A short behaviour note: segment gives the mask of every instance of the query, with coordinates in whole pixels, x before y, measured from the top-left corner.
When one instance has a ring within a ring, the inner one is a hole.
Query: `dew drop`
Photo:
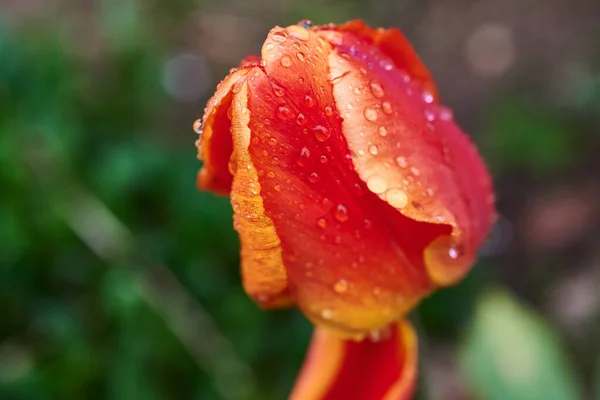
[[[449,257],[455,260],[459,257],[459,251],[455,248],[451,247],[448,251],[448,253]]]
[[[388,131],[387,130],[385,127],[386,126],[380,126],[378,129],[378,131],[379,135],[383,137],[387,136]]]
[[[399,189],[391,189],[386,192],[386,200],[392,207],[397,208],[403,208],[407,205],[408,201],[407,196],[405,192]]]
[[[193,129],[198,135],[202,134],[202,119],[198,119],[194,121],[193,125]]]
[[[327,162],[328,160],[326,155],[321,155],[319,159],[322,164],[328,163]]]
[[[280,43],[286,40],[287,36],[284,32],[280,31],[273,33],[272,37],[271,35],[273,41]]]
[[[378,114],[376,109],[372,107],[368,106],[369,107],[365,107],[364,112],[364,117],[369,121],[373,122],[377,120]]]
[[[378,147],[375,145],[371,145],[369,148],[369,153],[373,155],[379,154],[378,153]]]
[[[268,43],[264,46],[264,50],[269,51],[273,49],[274,48],[274,44],[269,42],[270,43]]]
[[[299,51],[296,55],[296,57],[297,57],[299,61],[303,62],[305,60],[305,56],[304,53],[300,52]]]
[[[327,224],[326,220],[323,218],[319,218],[317,221],[317,225],[321,228],[326,228]]]
[[[366,229],[370,229],[372,227],[372,223],[369,219],[365,219],[363,222],[364,226]]]
[[[392,106],[390,102],[388,101],[383,101],[381,105],[382,109],[383,112],[388,115],[391,115],[393,112]]]
[[[303,41],[307,41],[309,38],[309,32],[302,26],[296,25],[292,25],[286,28],[286,29],[290,34],[292,36],[298,39]]]
[[[326,115],[328,116],[332,116],[333,114],[333,108],[330,106],[325,106],[324,110]]]
[[[296,117],[296,123],[299,125],[304,125],[306,122],[306,118],[303,113],[299,113]]]
[[[321,317],[325,319],[329,319],[332,318],[333,314],[333,310],[328,308],[325,308],[321,310]]]
[[[322,142],[326,140],[330,137],[330,133],[328,129],[322,125],[318,125],[311,129],[312,130],[317,140],[321,141]]]
[[[313,172],[309,174],[308,178],[309,182],[314,183],[318,181],[319,179],[319,177],[317,173],[315,172]]]
[[[283,88],[275,84],[272,84],[273,90],[275,95],[279,97],[283,97],[285,94],[285,92]]]
[[[375,81],[371,81],[369,85],[370,87],[371,93],[372,93],[374,97],[379,98],[383,97],[385,93],[382,86],[379,82]]]
[[[424,114],[427,121],[432,122],[434,121],[436,117],[434,112],[433,111],[429,109],[425,109]]]
[[[314,107],[315,103],[314,99],[309,95],[306,95],[304,99],[307,107],[310,108]]]
[[[387,59],[384,59],[380,61],[380,65],[383,69],[387,71],[391,71],[393,69],[393,65],[391,61]]]
[[[292,118],[293,116],[289,108],[285,106],[279,106],[277,110],[277,115],[280,119],[284,120],[288,120]]]
[[[420,175],[420,171],[416,167],[412,167],[411,166],[410,171],[414,176],[418,176]]]
[[[339,204],[336,208],[335,213],[335,217],[338,221],[343,222],[347,221],[348,219],[348,211],[346,206],[342,204]]]
[[[334,288],[335,292],[340,293],[345,293],[348,289],[349,284],[348,283],[345,279],[340,279],[334,284]]]
[[[310,154],[311,154],[309,149],[305,147],[303,147],[300,152],[300,156],[298,160],[295,162],[300,166],[304,166],[306,161],[310,158]]]
[[[355,183],[357,184],[354,184],[353,189],[354,193],[359,196],[363,194],[363,190],[361,185],[359,183]]]
[[[396,163],[402,168],[406,168],[407,166],[407,162],[405,157],[401,156],[400,156],[396,158]]]
[[[313,24],[312,21],[305,19],[306,20],[302,20],[297,24],[300,26],[306,29],[308,29],[312,28]]]
[[[453,111],[450,109],[446,107],[442,106],[439,110],[439,118],[444,121],[449,121],[453,119]]]
[[[289,56],[285,55],[281,58],[280,62],[283,67],[290,67],[292,64],[292,62]]]
[[[425,102],[429,104],[433,102],[434,98],[433,94],[427,91],[426,90],[423,94],[423,98]]]
[[[273,178],[275,177],[275,173],[273,171],[269,171],[267,174],[267,177],[272,179]]]
[[[367,187],[374,193],[379,194],[384,193],[387,189],[387,181],[382,177],[378,175],[371,175],[367,180]]]

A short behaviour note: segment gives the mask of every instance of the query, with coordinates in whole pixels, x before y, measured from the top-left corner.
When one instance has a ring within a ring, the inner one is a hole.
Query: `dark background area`
[[[258,53],[269,28],[307,18],[318,24],[361,18],[373,25],[401,27],[436,77],[444,102],[453,109],[457,121],[474,137],[494,176],[500,219],[468,279],[427,299],[413,315],[422,342],[420,399],[600,399],[600,2],[592,0],[458,0],[448,1],[268,0],[242,1],[2,0],[0,12],[0,399],[285,399],[303,359],[312,326],[295,310],[261,311],[244,295],[239,278],[238,240],[233,230],[229,200],[195,190],[198,163],[192,127],[219,80],[248,53]]]

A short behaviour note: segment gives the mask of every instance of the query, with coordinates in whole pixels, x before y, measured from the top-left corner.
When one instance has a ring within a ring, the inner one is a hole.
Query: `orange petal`
[[[230,159],[233,149],[233,144],[229,130],[231,123],[228,113],[233,95],[232,88],[254,67],[260,63],[260,57],[251,55],[245,58],[241,63],[239,68],[232,69],[227,77],[218,85],[215,93],[208,102],[203,115],[202,133],[196,143],[198,150],[198,158],[203,161],[203,167],[199,172],[197,184],[200,189],[212,191],[222,195],[229,195],[233,177],[229,167]]]
[[[404,216],[368,190],[354,169],[329,80],[328,56],[331,46],[314,33],[298,26],[285,29],[277,28],[271,31],[263,47],[262,57],[266,74],[248,76],[251,141],[249,148],[250,157],[257,170],[266,213],[272,219],[281,241],[290,290],[298,305],[313,322],[337,329],[343,334],[361,337],[402,317],[424,295],[433,288],[422,263],[422,250],[434,239],[451,231],[447,226],[420,223]]]
[[[290,396],[290,400],[344,400],[348,399],[367,400],[410,400],[416,383],[418,350],[416,333],[409,322],[401,322],[391,328],[390,336],[377,342],[368,339],[358,342],[343,340],[325,330],[316,328],[302,370]]]
[[[438,97],[436,85],[429,71],[401,31],[396,28],[390,28],[386,29],[382,28],[374,29],[368,26],[362,20],[353,20],[338,26],[324,26],[317,29],[333,30],[342,33],[350,33],[361,40],[369,47],[374,46],[387,58],[380,60],[381,66],[387,70],[392,67],[392,63],[398,69],[405,71],[413,80],[419,84],[421,90],[426,91],[431,94],[434,98]]]
[[[239,233],[241,245],[241,265],[244,290],[264,307],[276,307],[290,305],[286,274],[282,261],[280,241],[272,222],[265,214],[256,170],[248,154],[248,147],[250,140],[250,131],[248,127],[249,114],[247,107],[248,91],[246,81],[248,73],[259,72],[257,68],[248,68],[234,72],[220,84],[216,94],[211,101],[205,115],[205,123],[201,146],[205,161],[200,177],[200,185],[216,189],[229,190],[225,184],[230,180],[231,200],[234,212],[234,227]],[[219,148],[217,144],[230,143],[229,147]]]
[[[332,76],[344,76],[333,81],[333,90],[337,108],[343,118],[343,132],[353,156],[353,161],[358,173],[369,189],[401,213],[415,220],[446,227],[453,232],[437,238],[424,253],[425,263],[432,280],[441,285],[453,283],[462,277],[472,264],[478,249],[489,229],[494,216],[490,178],[482,161],[468,138],[453,121],[450,111],[435,102],[430,92],[422,90],[422,85],[399,68],[388,68],[387,56],[380,49],[369,44],[361,36],[336,30],[322,30],[318,33],[336,46],[329,56],[329,65]]]

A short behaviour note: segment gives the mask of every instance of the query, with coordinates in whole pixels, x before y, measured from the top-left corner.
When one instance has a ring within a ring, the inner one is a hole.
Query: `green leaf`
[[[520,400],[560,400],[580,398],[574,374],[565,357],[563,348],[556,333],[541,317],[504,291],[492,290],[486,292],[479,301],[475,315],[461,350],[460,357],[462,373],[471,389],[477,397],[488,400],[503,400],[507,399]]]

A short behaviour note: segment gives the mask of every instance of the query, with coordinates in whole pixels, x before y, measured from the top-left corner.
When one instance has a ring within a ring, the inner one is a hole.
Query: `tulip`
[[[282,307],[295,304],[316,327],[306,361],[290,397],[295,400],[338,399],[410,399],[417,372],[417,344],[415,332],[405,318],[423,297],[442,286],[456,283],[469,271],[495,217],[490,177],[473,144],[455,123],[451,111],[441,104],[432,76],[398,29],[371,29],[359,20],[340,25],[313,26],[308,22],[270,30],[259,57],[250,55],[221,82],[206,108],[197,147],[204,164],[198,175],[198,187],[231,196],[235,226],[241,241],[241,270],[245,292],[264,308]]]

